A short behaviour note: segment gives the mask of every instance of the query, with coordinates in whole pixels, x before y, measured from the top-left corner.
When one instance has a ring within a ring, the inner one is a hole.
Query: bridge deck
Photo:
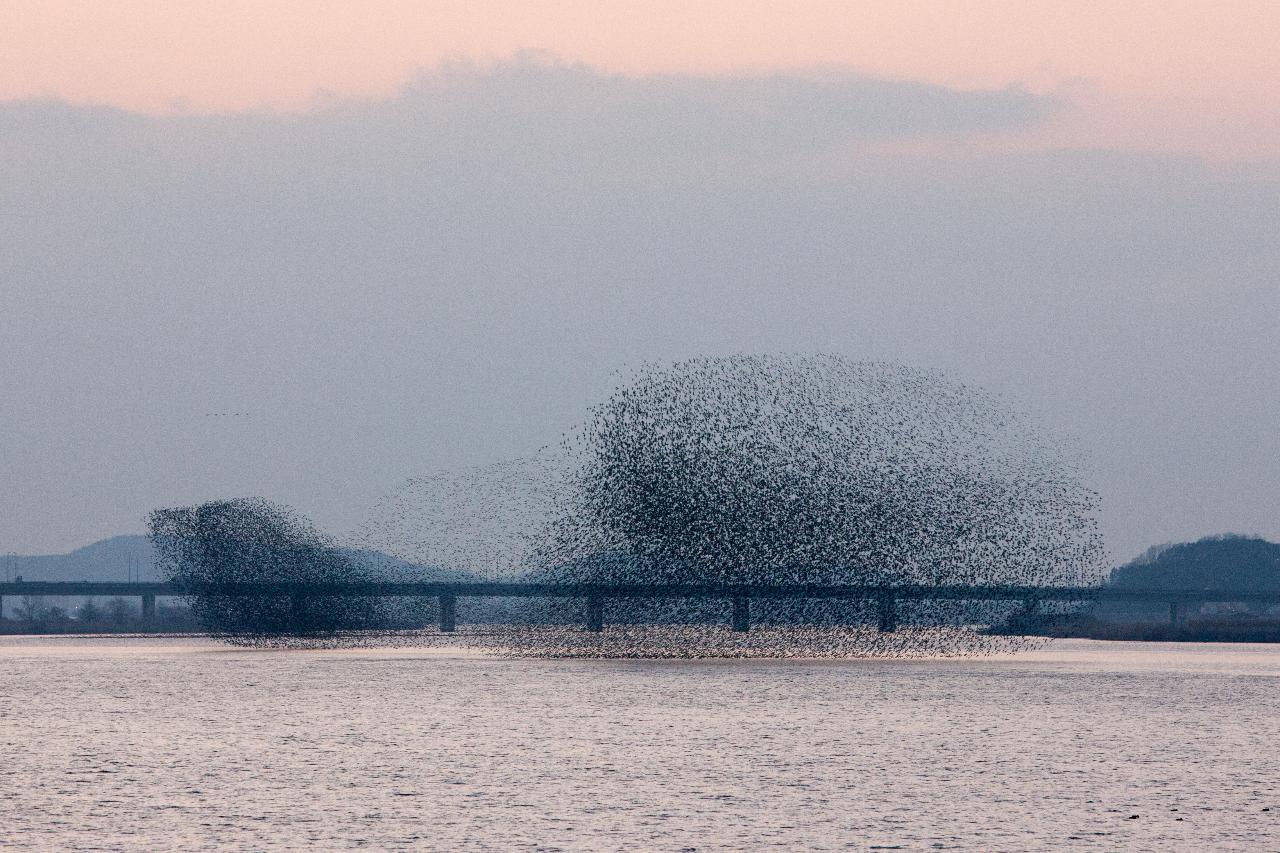
[[[1280,591],[1126,589],[1105,587],[974,586],[947,585],[933,586],[703,585],[626,585],[495,582],[465,583],[433,582],[366,582],[337,584],[245,583],[194,587],[162,582],[68,582],[24,581],[0,583],[0,605],[4,596],[140,596],[144,621],[154,618],[156,597],[202,594],[304,598],[353,596],[368,597],[436,597],[439,601],[440,631],[455,630],[457,598],[539,597],[584,598],[587,602],[587,631],[598,632],[604,629],[604,602],[609,599],[728,599],[733,602],[732,625],[735,631],[750,630],[750,601],[789,599],[866,600],[876,601],[880,631],[896,630],[899,600],[1020,601],[1029,614],[1045,601],[1112,601],[1169,603],[1170,622],[1178,623],[1181,604],[1200,602],[1280,602]]]
[[[163,582],[20,581],[0,583],[0,595],[57,596],[179,596],[195,593],[279,596],[436,597],[534,597],[636,599],[726,598],[735,599],[878,599],[888,596],[904,600],[1080,601],[1185,602],[1280,602],[1280,591],[1164,589],[1138,589],[1105,587],[979,586],[766,585],[630,585],[497,582],[460,583],[444,582],[370,582],[331,584],[261,583],[225,584],[198,588]]]

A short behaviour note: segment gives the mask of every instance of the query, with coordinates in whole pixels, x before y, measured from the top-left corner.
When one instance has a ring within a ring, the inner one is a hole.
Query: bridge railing
[[[898,624],[898,602],[911,600],[1022,601],[1025,611],[1032,614],[1044,601],[1092,601],[1169,603],[1171,622],[1179,621],[1181,604],[1217,602],[1280,603],[1280,591],[1131,589],[1111,587],[936,585],[797,585],[523,583],[519,582],[362,582],[325,584],[281,583],[242,583],[191,585],[161,582],[72,582],[24,581],[0,583],[0,609],[5,596],[140,597],[144,619],[154,618],[156,597],[169,596],[209,595],[308,598],[329,596],[438,598],[440,631],[454,631],[457,620],[457,598],[585,598],[587,631],[603,631],[606,601],[610,599],[723,599],[732,601],[732,627],[738,631],[749,631],[751,600],[859,600],[876,602],[880,631],[894,631]]]

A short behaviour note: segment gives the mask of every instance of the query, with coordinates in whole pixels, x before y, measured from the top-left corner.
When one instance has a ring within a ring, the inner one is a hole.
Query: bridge
[[[868,601],[876,603],[880,631],[895,631],[898,625],[898,602],[918,600],[985,601],[1022,601],[1024,614],[1034,615],[1042,602],[1097,602],[1168,603],[1171,624],[1179,623],[1186,605],[1219,602],[1280,603],[1280,591],[1134,589],[1106,587],[911,585],[893,586],[849,585],[705,585],[685,584],[630,585],[497,582],[460,583],[448,582],[362,582],[331,584],[242,583],[195,587],[163,582],[67,582],[19,581],[0,583],[0,608],[5,596],[138,597],[141,601],[143,619],[154,619],[156,597],[177,597],[198,594],[286,597],[294,600],[329,597],[390,597],[437,598],[439,605],[439,629],[447,633],[456,629],[458,598],[578,598],[586,601],[586,630],[596,632],[604,630],[606,601],[613,599],[716,599],[732,601],[731,627],[736,631],[750,630],[752,600],[794,599]]]

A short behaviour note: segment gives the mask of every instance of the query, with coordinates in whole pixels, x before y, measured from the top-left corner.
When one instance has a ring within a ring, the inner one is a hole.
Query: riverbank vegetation
[[[21,596],[14,605],[6,601],[3,617],[0,621],[0,634],[90,634],[113,633],[180,633],[201,631],[200,625],[188,606],[179,600],[168,602],[158,601],[154,615],[144,619],[137,600],[114,596],[103,601],[92,598],[83,599],[78,605],[68,608],[41,596]]]

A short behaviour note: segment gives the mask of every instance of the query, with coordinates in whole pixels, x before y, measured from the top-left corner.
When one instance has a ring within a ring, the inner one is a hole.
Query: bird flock
[[[156,512],[152,528],[174,578],[261,577],[541,582],[573,585],[1088,586],[1100,581],[1106,562],[1096,517],[1098,501],[1072,454],[999,398],[934,371],[825,355],[744,355],[645,365],[625,376],[571,434],[530,458],[412,480],[380,502],[347,548],[339,548],[282,509],[257,500]],[[583,631],[585,602],[579,598],[463,601],[458,633],[389,631],[385,626],[408,624],[390,602],[344,599],[327,618],[303,608],[295,626],[287,602],[229,605],[226,598],[200,613],[218,634],[238,642],[318,642],[338,637],[406,641],[451,643],[508,655],[613,657],[902,656],[983,654],[1023,647],[1033,639],[984,629],[1013,621],[1018,603],[928,598],[898,601],[895,631],[878,630],[876,600],[753,599],[750,633],[730,631],[728,599],[607,598],[603,632]]]
[[[369,573],[334,543],[289,509],[258,498],[206,502],[198,506],[155,510],[149,518],[148,529],[162,575],[192,591],[187,597],[195,616],[210,634],[237,645],[309,645],[358,638],[384,629],[388,623],[383,601],[375,598],[292,595],[235,594],[235,584],[277,584],[306,587],[371,580]]]

